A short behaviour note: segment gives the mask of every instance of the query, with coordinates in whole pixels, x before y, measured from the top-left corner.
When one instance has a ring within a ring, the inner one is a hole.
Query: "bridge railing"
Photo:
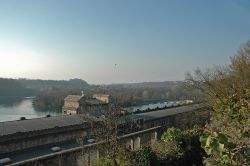
[[[99,158],[99,153],[98,146],[105,143],[105,141],[101,141],[99,142],[93,143],[77,147],[65,150],[64,150],[50,154],[37,157],[18,162],[10,164],[13,166],[18,166],[25,165],[31,163],[41,163],[45,160],[52,160],[57,157],[60,156],[65,156],[72,153],[81,152],[84,157],[84,161],[85,165],[90,165],[91,157],[90,151],[95,149],[96,156],[95,154],[97,161]],[[142,137],[148,134],[148,138],[149,136],[151,142],[154,142],[157,138],[157,130],[161,128],[161,126],[156,126],[158,127],[155,127],[143,130],[128,134],[118,137],[119,140],[127,145],[129,144],[126,143],[130,143],[129,146],[131,147],[131,150],[136,150],[144,143]]]

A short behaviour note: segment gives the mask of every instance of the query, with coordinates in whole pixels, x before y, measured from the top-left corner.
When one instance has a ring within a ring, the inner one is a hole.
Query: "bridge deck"
[[[94,143],[83,142],[83,146],[76,142],[76,140],[73,140],[65,142],[56,144],[54,144],[37,147],[32,148],[25,150],[13,153],[0,155],[0,159],[5,158],[7,157],[11,159],[11,165],[16,165],[14,166],[22,165],[27,163],[31,163],[38,160],[42,160],[53,156],[58,156],[67,153],[75,151],[80,151],[84,149],[85,148],[92,148],[97,147],[101,144],[105,142],[103,141],[102,141]],[[119,137],[120,140],[140,135],[151,132],[156,130],[161,127],[159,126],[148,129],[124,135]],[[59,147],[63,150],[58,152],[52,152],[51,148],[56,146]]]
[[[24,120],[2,122],[0,122],[0,137],[17,133],[22,133],[26,132],[37,131],[55,128],[58,127],[64,127],[69,126],[80,125],[84,123],[84,122],[80,115],[67,115],[65,116],[47,117],[43,118],[39,118]],[[130,115],[124,117],[121,119],[139,119],[150,120],[157,119],[177,114],[195,110],[203,107],[205,107],[200,104],[192,104],[194,105],[189,105],[172,108],[165,109],[161,110],[142,113]]]
[[[56,117],[51,117],[39,118],[23,120],[13,121],[0,122],[0,136],[8,135],[18,133],[22,133],[26,132],[44,130],[59,127],[63,127],[67,126],[78,125],[82,124],[84,121],[80,118],[77,116],[54,116]]]
[[[200,104],[193,104],[191,105],[180,106],[178,107],[170,108],[154,111],[147,112],[135,114],[129,115],[124,117],[123,119],[141,119],[145,120],[145,121],[158,119],[173,115],[174,115],[187,112],[196,110],[204,107],[204,105]]]

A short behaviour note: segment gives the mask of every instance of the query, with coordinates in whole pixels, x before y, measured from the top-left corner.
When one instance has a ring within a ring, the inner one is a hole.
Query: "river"
[[[29,99],[14,99],[6,100],[5,98],[4,102],[2,99],[0,102],[0,122],[7,121],[19,120],[21,118],[19,117],[24,117],[27,119],[35,118],[44,117],[49,114],[49,115],[54,116],[61,115],[61,113],[59,112],[53,111],[39,111],[35,110],[32,104],[33,99],[31,98],[27,98]]]

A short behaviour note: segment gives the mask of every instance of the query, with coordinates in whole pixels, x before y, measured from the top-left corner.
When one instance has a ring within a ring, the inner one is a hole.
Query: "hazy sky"
[[[0,77],[55,79],[81,78],[90,83],[107,83],[130,82],[176,80],[183,80],[186,72],[191,71],[198,67],[208,67],[218,64],[224,64],[229,61],[229,57],[234,55],[240,45],[250,39],[250,0],[244,0],[120,0],[0,0]]]

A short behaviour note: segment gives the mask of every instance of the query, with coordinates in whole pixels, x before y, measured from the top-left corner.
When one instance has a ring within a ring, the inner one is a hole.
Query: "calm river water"
[[[52,116],[60,115],[61,113],[54,111],[56,112],[42,111],[37,111],[33,108],[32,101],[34,99],[17,99],[15,100],[9,100],[1,101],[0,104],[0,122],[6,121],[19,120],[21,116],[22,117],[26,117],[26,119],[36,118],[40,117],[44,117],[49,114]]]

